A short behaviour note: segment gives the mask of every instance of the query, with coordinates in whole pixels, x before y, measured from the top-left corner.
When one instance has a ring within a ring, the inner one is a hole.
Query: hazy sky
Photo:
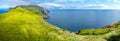
[[[48,9],[120,9],[120,0],[0,0],[0,8],[6,8],[13,7],[19,5],[23,5],[34,4],[39,5]]]

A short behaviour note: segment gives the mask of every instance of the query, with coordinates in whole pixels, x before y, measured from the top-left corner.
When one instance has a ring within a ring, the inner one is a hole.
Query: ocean
[[[5,13],[9,11],[9,9],[0,9],[0,14],[3,13]]]
[[[45,19],[48,23],[52,24],[63,29],[65,29],[72,32],[78,32],[79,30],[86,29],[94,29],[104,27],[110,24],[114,23],[118,21],[120,21],[120,10],[51,10],[49,14],[47,15],[51,17],[49,19]]]

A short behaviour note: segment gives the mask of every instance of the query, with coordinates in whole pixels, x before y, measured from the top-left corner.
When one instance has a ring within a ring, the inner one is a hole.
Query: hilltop
[[[14,9],[20,7],[24,8],[32,12],[37,13],[46,14],[46,15],[50,12],[48,10],[44,9],[44,8],[37,5],[22,5],[12,8],[9,9]]]

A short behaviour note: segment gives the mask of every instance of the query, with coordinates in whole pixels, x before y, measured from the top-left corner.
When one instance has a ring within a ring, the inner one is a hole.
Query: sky
[[[32,5],[30,4],[34,5],[38,5],[43,7],[47,9],[120,9],[120,0],[0,0],[0,8],[7,8],[14,7],[20,5]]]

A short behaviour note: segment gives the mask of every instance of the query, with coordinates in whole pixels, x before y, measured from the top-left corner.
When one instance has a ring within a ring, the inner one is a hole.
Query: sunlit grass
[[[34,13],[25,9],[24,9],[20,7],[19,7],[15,9],[11,9],[9,12],[5,14],[1,14],[0,17],[0,41],[78,41],[79,39],[75,36],[77,35],[73,35],[67,31],[63,31],[63,30],[56,27],[52,25],[51,25],[44,21],[43,16],[45,15],[42,14]]]

